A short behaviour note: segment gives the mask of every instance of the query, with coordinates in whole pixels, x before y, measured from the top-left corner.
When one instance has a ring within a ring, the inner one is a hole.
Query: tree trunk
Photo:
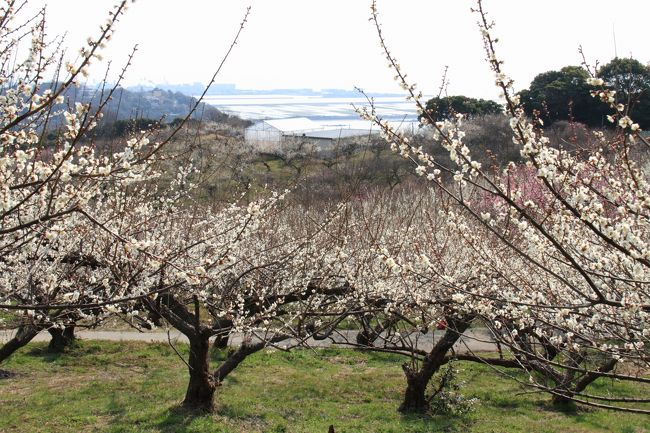
[[[408,364],[404,364],[403,367],[407,381],[407,388],[405,392],[403,401],[399,408],[400,412],[411,412],[424,413],[428,408],[428,404],[425,393],[428,383],[441,366],[448,362],[446,356],[448,352],[459,339],[461,335],[469,326],[471,322],[471,318],[459,319],[455,319],[451,317],[446,318],[447,327],[444,335],[434,346],[430,352],[423,359],[419,370],[411,368]]]
[[[356,337],[356,342],[358,345],[365,346],[370,346],[371,344],[374,340],[370,334],[371,333],[367,330],[363,329],[358,332],[358,333]]]
[[[405,413],[423,413],[427,411],[428,405],[425,393],[428,381],[418,373],[414,372],[410,376],[407,371],[407,388],[406,388],[403,400],[399,408],[399,411]]]
[[[382,333],[386,331],[398,322],[398,319],[386,319],[383,323],[379,322],[373,327],[371,322],[372,316],[370,315],[364,315],[359,319],[362,325],[362,329],[358,333],[356,337],[356,343],[363,346],[372,346]]]
[[[37,326],[31,325],[23,325],[18,328],[15,336],[0,347],[0,362],[3,361],[16,351],[27,344],[38,334],[40,330]]]
[[[63,329],[57,328],[51,328],[48,330],[52,337],[49,344],[48,349],[51,352],[58,353],[62,353],[69,347],[73,344],[76,339],[74,332],[74,326],[67,326]]]
[[[559,390],[561,391],[563,395],[553,394],[552,397],[552,404],[555,406],[564,407],[568,406],[573,402],[572,397],[573,397],[573,393],[567,390]]]
[[[207,336],[199,335],[190,338],[190,352],[188,361],[190,378],[185,398],[182,404],[185,408],[207,412],[214,411],[213,400],[216,387],[216,382],[209,370],[209,340]]]
[[[224,349],[228,347],[228,343],[229,335],[228,333],[224,334],[217,334],[214,341],[213,345],[215,349]]]
[[[362,326],[358,333],[356,337],[356,343],[363,346],[370,346],[374,342],[375,336],[371,335],[373,334],[372,324],[371,326],[370,320],[372,316],[367,314],[362,314],[358,318]]]
[[[558,390],[564,395],[553,394],[552,399],[553,405],[560,406],[567,406],[568,404],[573,402],[575,395],[580,393],[586,389],[586,387],[596,380],[604,374],[613,370],[617,363],[617,360],[610,358],[602,363],[597,370],[591,371],[585,374],[575,383],[571,386],[569,379],[573,379],[575,375],[575,370],[570,370],[567,374],[564,381],[569,385]],[[577,368],[579,364],[572,365]]]

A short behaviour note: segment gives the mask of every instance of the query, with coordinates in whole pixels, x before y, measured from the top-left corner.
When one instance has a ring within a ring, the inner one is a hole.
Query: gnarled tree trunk
[[[428,408],[428,404],[426,396],[426,389],[428,384],[433,376],[439,369],[443,365],[447,362],[446,355],[460,337],[463,332],[469,327],[471,320],[470,318],[462,320],[451,318],[446,318],[447,328],[442,338],[437,342],[429,353],[424,358],[419,369],[413,368],[406,363],[403,366],[407,381],[407,386],[402,403],[399,408],[399,412],[409,412],[424,413]]]
[[[430,378],[427,379],[425,375],[415,371],[405,368],[405,372],[407,381],[407,387],[405,391],[404,397],[399,409],[400,412],[411,413],[422,413],[426,412],[428,405],[426,397],[426,388]]]
[[[209,412],[213,411],[213,399],[217,384],[213,376],[210,372],[209,359],[209,350],[210,346],[208,336],[202,335],[190,337],[190,352],[188,362],[188,366],[190,378],[185,398],[182,404],[185,408],[202,411]]]
[[[57,328],[52,328],[48,329],[48,331],[52,337],[48,346],[48,351],[56,353],[60,353],[73,344],[76,339],[74,332],[74,326],[67,326],[63,329]]]
[[[20,326],[18,329],[15,336],[0,347],[0,363],[6,359],[16,351],[27,344],[40,332],[40,328],[31,324]]]
[[[578,380],[574,383],[570,383],[568,378],[572,379],[575,375],[575,371],[569,371],[563,383],[568,383],[568,386],[563,386],[559,387],[560,394],[553,394],[552,399],[552,403],[557,406],[564,406],[572,402],[574,397],[586,389],[588,385],[589,385],[600,377],[605,373],[612,371],[617,364],[617,360],[610,358],[602,363],[597,370],[591,371],[586,373]]]
[[[228,347],[229,336],[228,332],[224,334],[222,333],[215,335],[215,339],[213,345],[215,349],[224,349]]]
[[[383,322],[378,322],[374,327],[371,322],[372,315],[365,314],[358,317],[361,324],[361,328],[356,337],[356,344],[363,346],[372,346],[381,335],[384,332],[390,328],[398,322],[398,318],[393,318],[387,319]]]
[[[183,399],[182,406],[188,409],[209,412],[214,408],[213,400],[217,382],[210,372],[209,357],[210,343],[209,338],[214,332],[209,328],[201,324],[198,300],[194,298],[194,314],[189,311],[184,304],[180,302],[171,294],[162,294],[156,300],[144,299],[143,304],[154,314],[164,318],[187,337],[190,343],[190,351],[188,361],[189,381],[184,401]]]

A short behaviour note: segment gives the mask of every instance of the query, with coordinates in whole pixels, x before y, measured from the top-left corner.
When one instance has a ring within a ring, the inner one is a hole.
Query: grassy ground
[[[247,359],[217,392],[217,414],[198,416],[177,409],[185,389],[187,373],[184,366],[168,346],[163,344],[83,342],[76,348],[60,357],[45,353],[45,344],[32,344],[11,358],[3,367],[18,373],[18,377],[0,381],[0,432],[131,432],[197,433],[202,432],[292,432],[325,433],[332,423],[338,432],[465,432],[614,432],[637,433],[650,432],[650,417],[579,408],[576,412],[562,412],[551,409],[546,395],[524,393],[516,384],[494,376],[481,366],[459,363],[460,377],[468,383],[463,389],[466,396],[479,398],[480,402],[471,413],[461,416],[402,416],[396,411],[404,384],[400,366],[403,358],[345,350],[331,350],[284,352],[261,352]],[[180,346],[184,354],[188,348]]]

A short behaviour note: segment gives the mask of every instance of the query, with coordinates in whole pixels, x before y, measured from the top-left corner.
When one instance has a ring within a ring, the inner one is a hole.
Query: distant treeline
[[[546,124],[551,124],[557,121],[575,121],[591,127],[605,127],[611,125],[607,117],[613,110],[597,97],[598,87],[588,83],[589,78],[601,79],[604,86],[616,91],[616,104],[622,104],[621,109],[644,129],[650,129],[650,67],[633,58],[615,58],[608,63],[600,67],[593,78],[585,68],[578,66],[567,66],[555,71],[548,71],[537,75],[528,88],[518,92],[527,115],[538,117]],[[427,103],[427,113],[435,120],[448,119],[459,113],[472,117],[488,115],[502,112],[502,107],[494,101],[473,98],[461,95],[431,98]]]

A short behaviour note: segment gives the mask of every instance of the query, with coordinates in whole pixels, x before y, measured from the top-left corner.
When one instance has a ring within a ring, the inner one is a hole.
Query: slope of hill
[[[192,106],[196,103],[196,99],[179,92],[168,91],[156,88],[151,90],[139,91],[128,90],[120,87],[115,90],[111,99],[104,109],[105,121],[112,121],[128,119],[145,118],[160,120],[164,117],[167,122],[175,118],[184,117],[188,114]],[[90,103],[93,107],[97,107],[102,96],[102,92],[100,88],[82,87],[70,89],[65,96],[69,104],[77,102]],[[192,118],[208,120],[224,120],[227,116],[212,106],[201,103]]]
[[[180,92],[175,92],[156,88],[142,91],[135,91],[117,87],[103,109],[104,116],[101,123],[107,125],[120,121],[128,120],[149,119],[169,123],[176,119],[186,117],[197,100]],[[65,102],[54,107],[56,109],[72,107],[78,102],[91,105],[91,111],[97,110],[102,102],[108,97],[109,89],[91,86],[70,87],[64,94]],[[224,113],[213,106],[201,102],[191,117],[196,120],[223,123],[238,127],[246,127],[249,123],[235,116]],[[58,83],[45,83],[40,86],[40,92],[50,89],[54,90]],[[49,127],[58,127],[62,119],[58,117],[50,120]]]

